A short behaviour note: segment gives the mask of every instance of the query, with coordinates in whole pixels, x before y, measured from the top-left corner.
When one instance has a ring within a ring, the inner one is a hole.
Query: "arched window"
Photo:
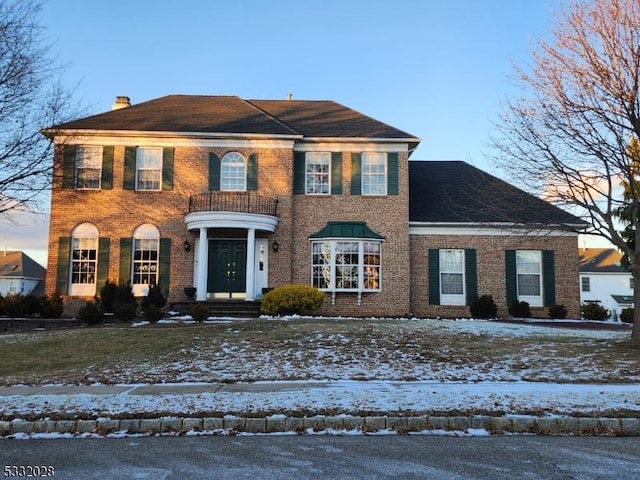
[[[220,164],[221,174],[220,189],[223,191],[246,191],[246,160],[242,155],[236,152],[230,152],[223,156]]]
[[[146,296],[150,285],[155,285],[158,281],[159,259],[159,243],[160,237],[158,229],[154,225],[148,224],[143,224],[136,228],[133,234],[133,246],[132,285],[134,296]]]
[[[85,296],[92,296],[96,294],[96,275],[98,263],[98,230],[95,225],[88,223],[82,223],[75,227],[72,232],[71,251],[70,279],[71,279],[70,295]]]

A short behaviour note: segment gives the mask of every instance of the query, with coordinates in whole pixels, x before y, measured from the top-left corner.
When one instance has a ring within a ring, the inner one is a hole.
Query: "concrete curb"
[[[265,417],[245,417],[233,416],[194,418],[172,417],[140,419],[52,420],[47,419],[28,421],[24,420],[0,421],[0,438],[21,438],[49,434],[59,434],[69,436],[107,436],[115,434],[143,435],[182,434],[223,435],[288,433],[303,434],[329,434],[352,433],[365,435],[386,432],[402,435],[411,433],[465,435],[484,434],[501,435],[508,434],[630,436],[640,436],[640,418],[606,418],[555,416],[546,417],[518,416],[490,417],[492,416],[353,416],[346,415],[326,416],[288,417],[282,414]]]

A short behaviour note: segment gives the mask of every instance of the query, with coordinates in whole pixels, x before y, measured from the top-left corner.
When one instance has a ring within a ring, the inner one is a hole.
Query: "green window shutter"
[[[105,284],[108,278],[109,266],[109,260],[110,238],[106,237],[100,237],[98,243],[98,260],[96,276],[97,286],[96,284],[97,294],[100,290]]]
[[[63,151],[62,178],[62,189],[74,189],[75,185],[74,179],[75,175],[76,157],[76,146],[72,145],[65,145]]]
[[[439,249],[428,249],[428,283],[429,305],[440,305],[440,287],[439,283],[440,279],[439,264]]]
[[[132,238],[120,238],[120,261],[119,272],[120,276],[119,281],[120,284],[131,284],[131,275],[132,253]]]
[[[220,190],[221,171],[220,168],[220,159],[215,153],[211,152],[209,154],[209,190]]]
[[[56,290],[63,295],[68,294],[69,272],[70,252],[71,237],[59,237],[58,256],[56,275]]]
[[[163,150],[162,178],[162,190],[164,191],[173,190],[174,170],[174,153],[175,149],[172,147],[164,147]]]
[[[342,152],[331,152],[331,195],[342,195]]]
[[[505,266],[506,288],[506,295],[507,305],[509,305],[515,300],[517,300],[517,284],[516,261],[516,250],[505,250]]]
[[[352,153],[351,158],[352,173],[351,174],[351,195],[361,195],[362,191],[361,182],[361,153]]]
[[[258,153],[253,153],[248,156],[247,175],[247,190],[252,191],[256,191],[258,188]]]
[[[113,174],[114,152],[114,146],[103,146],[102,164],[101,189],[106,190],[111,190],[113,187]]]
[[[306,194],[306,189],[305,187],[306,183],[306,157],[305,152],[294,152],[294,185],[293,194]]]
[[[465,276],[466,298],[467,305],[471,305],[475,296],[477,295],[477,255],[475,249],[465,249]]]
[[[125,147],[124,165],[124,169],[123,190],[135,190],[135,181],[136,159],[136,147]]]
[[[388,153],[387,156],[387,195],[399,195],[399,190],[398,153]]]
[[[170,270],[171,248],[171,238],[161,238],[160,241],[159,264],[158,283],[163,293],[168,296],[170,284]]]
[[[555,293],[555,276],[554,255],[554,251],[548,250],[544,250],[542,253],[542,263],[543,285],[543,305],[546,307],[550,307],[554,306],[556,302]]]

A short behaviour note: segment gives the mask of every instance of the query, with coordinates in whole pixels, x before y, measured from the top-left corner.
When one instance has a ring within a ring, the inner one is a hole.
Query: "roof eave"
[[[51,139],[58,137],[102,136],[134,137],[138,137],[142,136],[155,138],[178,137],[214,139],[228,138],[251,139],[267,139],[298,140],[302,139],[303,135],[287,134],[240,133],[208,132],[186,132],[164,131],[128,130],[111,130],[89,129],[49,129],[40,130],[42,134]]]

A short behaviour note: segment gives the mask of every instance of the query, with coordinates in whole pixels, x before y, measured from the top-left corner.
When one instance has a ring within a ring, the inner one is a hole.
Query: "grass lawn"
[[[579,383],[627,383],[640,381],[640,351],[628,347],[629,332],[544,327],[526,324],[505,324],[497,322],[405,319],[373,320],[296,319],[292,320],[257,320],[226,323],[148,325],[134,328],[128,325],[0,335],[0,385],[31,384],[89,384],[98,383],[224,382],[276,380],[429,380],[445,382],[532,381]]]

